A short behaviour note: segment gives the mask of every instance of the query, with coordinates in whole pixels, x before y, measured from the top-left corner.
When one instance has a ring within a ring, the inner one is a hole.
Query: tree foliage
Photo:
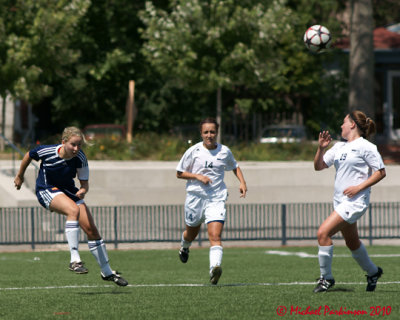
[[[378,0],[372,0],[373,12],[373,16],[376,27],[384,27],[384,26],[400,22],[400,2],[396,0],[384,0],[386,1]]]
[[[146,9],[139,14],[146,28],[141,31],[145,40],[142,51],[147,60],[164,78],[167,86],[189,91],[210,94],[221,87],[225,89],[225,114],[230,117],[234,108],[245,116],[251,113],[288,114],[298,113],[312,116],[312,111],[304,112],[302,105],[306,99],[309,103],[314,96],[317,101],[306,106],[311,109],[322,102],[317,93],[322,93],[322,84],[320,80],[324,72],[322,62],[329,59],[329,54],[322,56],[314,56],[306,51],[301,40],[304,32],[318,13],[319,19],[324,19],[333,32],[339,27],[331,15],[339,7],[333,2],[325,3],[305,1],[240,1],[228,0],[224,1],[174,0],[168,10],[160,10],[150,2],[146,2]],[[277,116],[272,121],[280,121],[281,117]]]
[[[35,102],[53,93],[52,81],[56,78],[65,78],[70,76],[70,65],[78,59],[79,51],[71,48],[70,41],[79,20],[86,12],[89,2],[88,0],[58,1],[34,0],[18,0],[14,1],[1,1],[0,9],[0,95],[4,97],[8,93],[15,97]]]
[[[208,2],[195,0],[172,1],[171,12],[159,10],[150,2],[146,2],[146,10],[140,14],[146,27],[143,31],[143,35],[146,41],[143,47],[143,54],[162,75],[166,76],[170,85],[194,91],[207,92],[212,92],[221,87],[227,89],[237,86],[245,85],[249,87],[254,87],[260,84],[266,84],[279,83],[279,79],[282,75],[285,67],[279,57],[274,56],[276,48],[284,39],[286,34],[292,33],[293,14],[290,9],[284,6],[282,1],[274,1],[270,7],[266,9],[260,2],[248,7],[237,1],[229,0],[224,1],[212,0]]]
[[[216,90],[223,87],[223,112],[228,126],[244,125],[235,131],[250,136],[252,124],[279,121],[298,113],[309,127],[316,131],[324,120],[327,126],[333,125],[341,110],[338,85],[342,83],[340,74],[332,78],[326,70],[334,53],[312,55],[303,47],[302,36],[308,26],[323,22],[336,37],[340,28],[335,14],[341,10],[341,1],[295,0],[160,0],[151,2],[142,0],[56,0],[20,0],[8,1],[0,0],[0,94],[10,93],[16,97],[23,98],[35,103],[34,110],[39,119],[37,128],[45,133],[58,133],[66,124],[82,125],[105,122],[125,123],[125,109],[129,80],[136,80],[135,101],[139,111],[134,130],[169,131],[178,125],[192,125],[205,116],[214,115]]]

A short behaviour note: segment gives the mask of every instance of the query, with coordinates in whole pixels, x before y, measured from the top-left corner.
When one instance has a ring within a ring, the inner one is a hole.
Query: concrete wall
[[[183,204],[185,197],[185,180],[177,179],[175,168],[178,162],[114,161],[90,161],[90,190],[86,198],[87,205],[94,206],[131,205],[173,204]],[[328,202],[332,201],[335,170],[332,168],[318,172],[314,171],[312,162],[243,162],[239,164],[243,171],[249,190],[246,199],[240,199],[238,188],[239,184],[237,179],[232,172],[226,172],[225,181],[229,190],[229,203],[291,203]],[[20,191],[16,191],[13,185],[12,161],[0,161],[0,207],[6,207],[39,205],[33,192],[35,171],[32,165],[28,168],[25,179],[26,183]],[[373,188],[371,200],[377,202],[400,201],[400,166],[387,166],[387,177]],[[19,161],[15,165],[19,167]]]

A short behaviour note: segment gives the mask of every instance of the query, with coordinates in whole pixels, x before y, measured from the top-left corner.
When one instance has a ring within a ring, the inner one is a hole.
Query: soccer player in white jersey
[[[101,268],[101,276],[103,280],[112,281],[120,286],[125,286],[129,283],[110,268],[106,247],[97,229],[89,209],[84,202],[84,198],[89,189],[89,169],[86,157],[80,146],[86,142],[81,130],[75,127],[66,127],[62,133],[62,144],[48,145],[41,145],[26,153],[21,163],[19,171],[14,180],[15,187],[19,190],[24,182],[24,173],[32,160],[41,161],[40,168],[36,182],[36,193],[39,203],[47,209],[66,216],[66,224],[65,231],[71,255],[69,269],[79,274],[83,274],[89,272],[81,260],[78,250],[80,226],[87,235],[89,248]],[[80,188],[75,187],[74,179],[76,176],[80,182]]]
[[[200,133],[203,141],[194,145],[187,150],[181,159],[176,169],[178,178],[188,180],[186,185],[185,218],[186,228],[182,235],[181,246],[179,253],[180,260],[184,263],[188,262],[189,254],[189,248],[192,242],[197,236],[204,221],[207,225],[208,234],[210,243],[209,259],[210,265],[210,280],[211,284],[216,285],[222,273],[221,265],[223,252],[221,237],[225,220],[226,210],[225,204],[228,196],[227,190],[224,180],[225,171],[233,171],[240,183],[239,190],[242,198],[246,196],[247,188],[243,174],[229,148],[216,142],[219,126],[215,119],[211,118],[207,118],[200,123]]]
[[[324,131],[319,134],[318,147],[314,161],[314,168],[318,171],[334,165],[336,169],[334,196],[334,210],[331,214],[320,226],[317,235],[319,246],[318,256],[320,267],[320,278],[313,292],[325,292],[335,284],[331,269],[333,253],[333,243],[331,237],[340,230],[350,251],[351,249],[352,256],[366,273],[367,281],[366,291],[374,291],[378,280],[383,273],[382,269],[374,264],[370,259],[366,249],[358,237],[357,222],[367,210],[370,198],[371,186],[377,183],[386,176],[385,167],[381,157],[375,145],[365,139],[375,132],[375,123],[361,111],[353,111],[344,118],[341,135],[345,142],[338,142],[332,148],[325,152],[332,139],[328,131]]]

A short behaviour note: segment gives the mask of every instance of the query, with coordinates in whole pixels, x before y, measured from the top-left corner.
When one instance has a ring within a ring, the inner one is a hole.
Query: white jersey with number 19
[[[225,171],[230,171],[236,169],[238,165],[230,149],[224,145],[218,144],[216,148],[211,150],[204,147],[203,142],[199,142],[187,150],[181,159],[176,169],[178,172],[188,172],[196,174],[200,174],[209,177],[212,181],[212,183],[206,185],[197,180],[188,180],[186,186],[186,191],[202,197],[211,198],[214,200],[224,200],[227,196],[226,186],[224,182],[224,175]]]

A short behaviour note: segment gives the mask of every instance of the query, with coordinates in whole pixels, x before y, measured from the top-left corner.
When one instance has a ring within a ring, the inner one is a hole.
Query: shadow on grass
[[[352,288],[347,288],[339,287],[335,287],[337,288],[330,289],[329,292],[354,292],[354,289]]]
[[[114,295],[127,294],[131,294],[131,292],[129,291],[122,291],[118,288],[117,288],[114,290],[105,292],[107,291],[83,292],[76,293],[79,295],[87,296],[104,295],[110,295],[110,294]]]

